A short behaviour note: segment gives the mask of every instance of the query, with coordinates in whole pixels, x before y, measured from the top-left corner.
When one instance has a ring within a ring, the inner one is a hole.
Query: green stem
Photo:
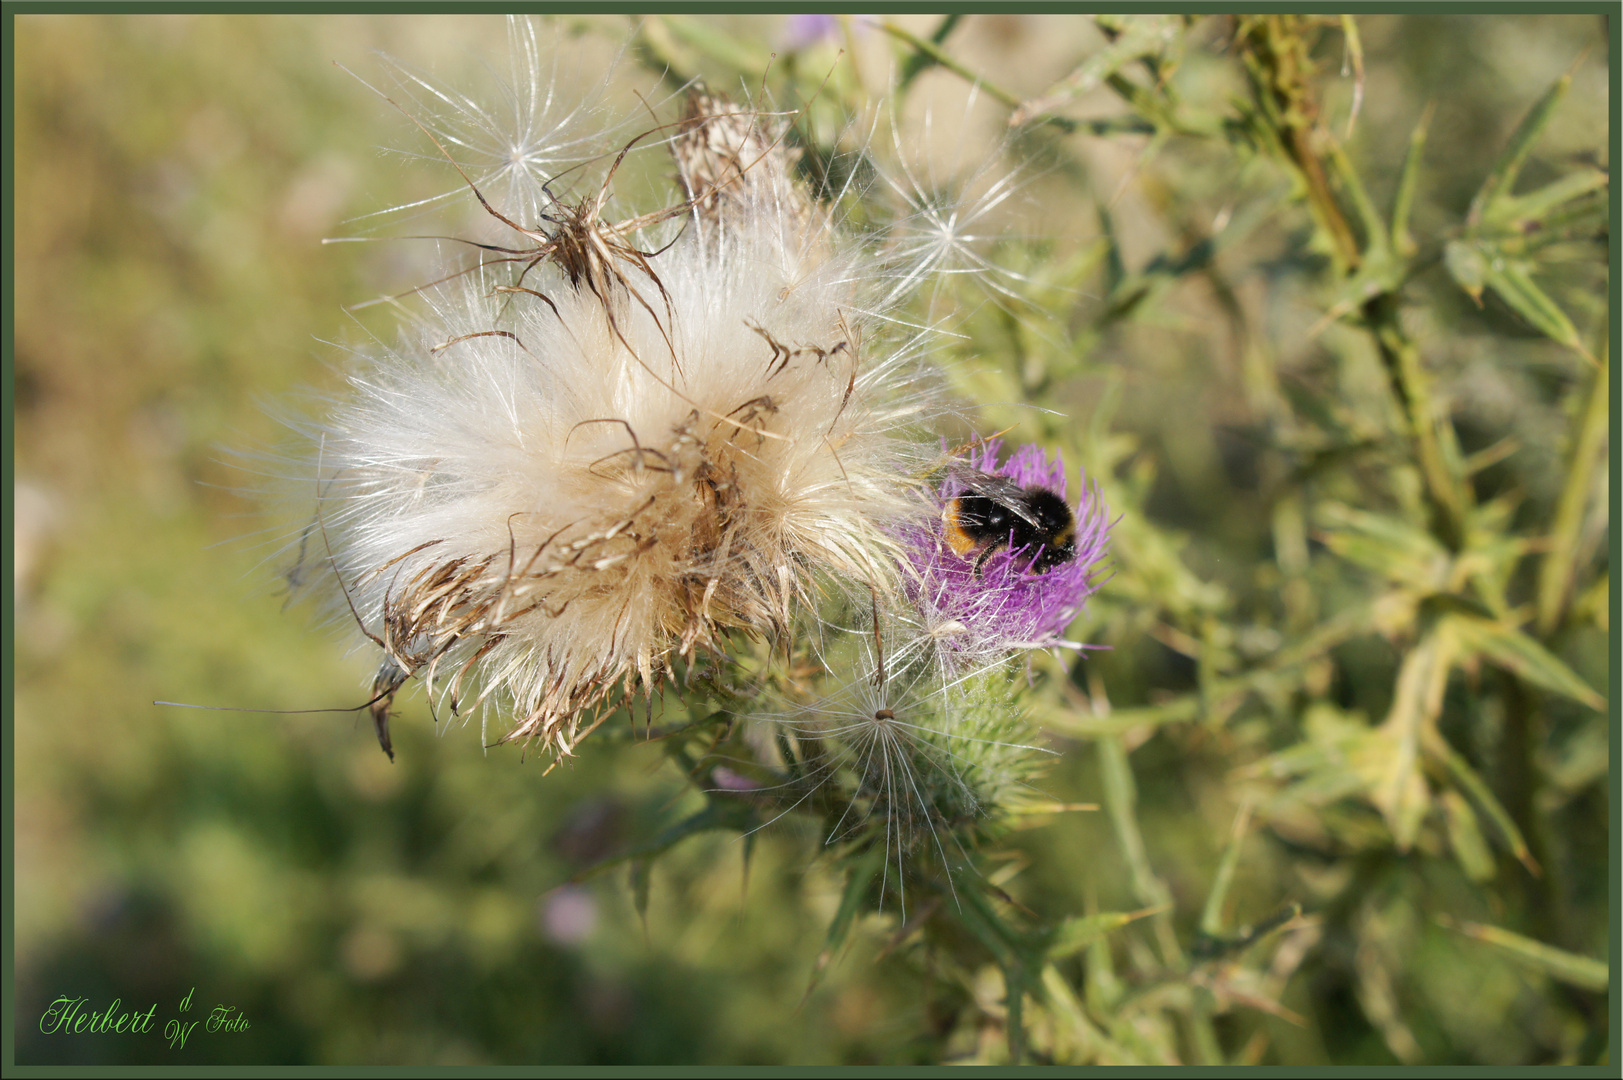
[[[1171,894],[1165,883],[1154,873],[1136,818],[1136,786],[1125,746],[1120,736],[1112,735],[1098,739],[1096,744],[1100,753],[1105,807],[1123,855],[1128,865],[1134,894],[1138,902],[1147,907],[1171,906]],[[1169,965],[1177,966],[1183,958],[1174,938],[1165,958]],[[1168,915],[1161,915],[1156,918],[1158,925],[1164,925]]]
[[[1025,1053],[1025,1043],[1023,1019],[1023,1001],[1026,990],[1025,964],[1017,960],[1005,969],[1006,1004],[1007,1012],[1007,1035],[1011,1065],[1020,1065]]]
[[[1319,126],[1319,107],[1310,82],[1315,69],[1302,33],[1306,26],[1299,15],[1262,15],[1242,20],[1242,45],[1254,95],[1265,119],[1274,127],[1275,137],[1305,184],[1311,213],[1332,242],[1338,263],[1348,272],[1356,270],[1362,260],[1361,248],[1331,188],[1317,145],[1331,136]]]
[[[1412,258],[1419,250],[1409,231],[1409,224],[1425,141],[1435,110],[1434,105],[1428,103],[1410,137],[1408,148],[1401,172],[1399,186],[1394,200],[1390,233],[1390,242],[1397,253],[1404,258]]]
[[[1467,498],[1462,486],[1449,469],[1439,428],[1444,421],[1435,416],[1428,377],[1421,364],[1418,350],[1400,327],[1397,295],[1385,292],[1366,303],[1364,315],[1375,338],[1394,393],[1403,409],[1434,513],[1432,530],[1451,550],[1458,551],[1463,541]]]
[[[1551,533],[1551,546],[1540,567],[1537,601],[1537,631],[1546,637],[1556,629],[1566,608],[1575,572],[1575,557],[1584,516],[1588,504],[1594,468],[1608,434],[1609,418],[1609,342],[1602,348],[1579,431],[1573,443],[1566,479],[1557,507]]]
[[[1167,884],[1153,871],[1136,817],[1136,786],[1125,745],[1119,735],[1097,739],[1096,745],[1100,753],[1105,805],[1120,846],[1129,865],[1135,896],[1147,906],[1164,907],[1154,918],[1156,933],[1166,967],[1171,970],[1185,970],[1187,961],[1172,924],[1172,896]],[[1195,1003],[1186,1012],[1191,1043],[1197,1056],[1208,1063],[1221,1061],[1221,1054],[1208,1007]]]
[[[905,90],[917,76],[930,67],[940,62],[936,56],[919,49],[905,61],[900,70],[897,82],[897,91]],[[962,18],[962,12],[945,15],[929,39],[930,44],[937,47],[943,44]]]
[[[882,20],[879,25],[882,30],[913,48],[919,56],[960,76],[1012,110],[1018,108],[1022,103],[1021,99],[968,68],[942,50],[935,42],[918,37],[889,20]],[[1048,122],[1056,124],[1066,131],[1074,130],[1075,123],[1065,118],[1049,117]]]
[[[1552,859],[1537,817],[1538,766],[1534,755],[1541,736],[1532,695],[1523,680],[1505,671],[1501,676],[1505,714],[1499,749],[1499,769],[1500,801],[1522,835],[1534,864],[1543,868],[1540,874],[1520,874],[1527,896],[1527,913],[1533,936],[1544,941],[1558,940],[1558,931],[1566,925],[1560,914],[1561,892],[1555,886],[1555,876],[1561,869]]]
[[[931,62],[942,67],[979,86],[994,98],[1012,109],[1021,105],[1020,99],[978,75],[944,52],[937,44],[917,36],[888,20],[882,20],[879,26],[887,33],[908,45]]]

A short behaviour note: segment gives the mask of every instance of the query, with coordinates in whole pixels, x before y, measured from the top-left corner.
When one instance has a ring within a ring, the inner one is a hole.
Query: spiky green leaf
[[[1491,290],[1530,324],[1553,340],[1587,355],[1577,330],[1561,308],[1533,280],[1524,263],[1496,255],[1485,259],[1484,282]]]
[[[1603,709],[1606,700],[1558,658],[1533,639],[1515,627],[1501,622],[1466,616],[1452,616],[1451,621],[1455,635],[1463,648],[1480,654],[1496,664],[1547,690],[1569,697],[1591,708]]]
[[[1470,922],[1448,923],[1459,933],[1492,946],[1506,954],[1556,980],[1596,993],[1604,993],[1608,987],[1609,971],[1605,962],[1570,952],[1495,926]]]
[[[1062,959],[1082,951],[1115,930],[1144,917],[1163,911],[1165,907],[1150,907],[1131,912],[1111,912],[1067,918],[1053,929],[1045,955],[1052,960]]]
[[[1487,278],[1487,259],[1473,241],[1457,240],[1446,244],[1444,250],[1444,262],[1448,271],[1458,285],[1479,304]]]
[[[1488,207],[1498,198],[1509,194],[1527,156],[1571,85],[1571,74],[1565,74],[1554,82],[1518,125],[1472,202],[1468,215],[1468,222],[1473,225],[1483,220]]]

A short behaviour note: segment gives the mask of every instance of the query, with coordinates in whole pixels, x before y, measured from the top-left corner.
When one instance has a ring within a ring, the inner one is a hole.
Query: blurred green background
[[[372,665],[340,627],[282,603],[271,555],[290,525],[254,494],[285,431],[274,418],[340,386],[345,344],[365,336],[342,306],[421,282],[430,252],[408,242],[322,246],[348,219],[452,186],[447,168],[376,149],[417,146],[405,121],[333,61],[373,78],[377,49],[450,80],[506,58],[506,30],[497,18],[19,16],[16,25],[15,822],[16,1049],[19,1063],[861,1063],[973,1058],[994,991],[938,1009],[929,964],[884,946],[895,920],[872,916],[806,993],[841,886],[815,835],[785,823],[752,849],[726,837],[696,838],[655,863],[646,921],[634,913],[623,870],[564,886],[578,869],[654,832],[696,798],[655,748],[601,738],[551,776],[513,747],[483,752],[473,728],[435,734],[420,695],[403,700],[391,766],[362,719],[158,709],[153,699],[288,709],[359,702]],[[1217,716],[1200,692],[1375,596],[1370,567],[1346,571],[1300,471],[1344,504],[1381,506],[1385,464],[1310,438],[1281,416],[1389,410],[1380,364],[1336,311],[1313,221],[1265,149],[1238,155],[1222,119],[1248,92],[1227,18],[1167,27],[1159,69],[1123,63],[1060,107],[1070,130],[1041,125],[1006,150],[1029,165],[1018,196],[990,222],[1014,236],[995,257],[1024,274],[1018,302],[961,302],[963,339],[946,356],[965,397],[1054,408],[1077,422],[992,404],[981,419],[1107,472],[1123,523],[1115,580],[1080,629],[1111,649],[1073,673],[1072,693],[1044,711],[1063,756],[1047,783],[1059,801],[1098,801],[1111,773],[1089,721],[1112,707],[1144,721],[1109,729],[1137,781],[1138,856],[1104,814],[1070,813],[1010,840],[1008,889],[1041,918],[1142,906],[1145,859],[1167,888],[1166,932],[1190,938],[1241,804],[1258,809],[1228,900],[1236,927],[1296,901],[1308,912],[1257,977],[1255,1006],[1232,984],[1216,1031],[1227,1058],[1278,1064],[1595,1062],[1608,1046],[1605,987],[1458,931],[1463,922],[1505,927],[1585,959],[1610,954],[1607,712],[1484,664],[1448,680],[1441,729],[1520,825],[1541,873],[1511,857],[1445,782],[1418,841],[1395,847],[1370,807],[1278,801],[1258,763],[1324,729],[1386,717],[1412,633],[1354,634]],[[1362,16],[1356,56],[1336,30],[1311,37],[1326,124],[1345,136],[1347,152],[1384,208],[1393,196],[1412,128],[1435,108],[1411,217],[1416,237],[1450,237],[1526,110],[1566,71],[1573,80],[1524,167],[1521,189],[1608,164],[1608,46],[1601,16]],[[1521,552],[1501,587],[1526,607],[1570,473],[1596,369],[1490,290],[1479,307],[1443,273],[1434,247],[1401,312],[1473,467],[1474,499],[1507,502],[1496,528]],[[825,41],[777,16],[542,23],[589,71],[632,41],[615,92],[656,88],[663,67],[728,86],[767,80],[811,93],[833,67],[831,101],[875,101],[913,51],[899,36],[849,21]],[[1122,40],[1088,17],[967,16],[942,41],[954,63],[1024,101]],[[1539,640],[1589,688],[1607,688],[1607,469],[1600,459],[1577,507],[1571,596]],[[160,1024],[192,986],[199,1006],[235,1005],[252,1025],[171,1049],[161,1037],[41,1035],[37,1018],[58,994],[157,1009]],[[943,163],[994,154],[1007,109],[940,65],[910,82],[900,123]],[[1605,250],[1577,242],[1548,250],[1539,276],[1590,354],[1605,355]],[[1218,120],[1202,135],[1142,121],[1169,89]],[[1131,984],[1147,944],[1123,939],[1117,976]],[[941,20],[918,15],[895,25],[927,37]],[[1187,716],[1153,710],[1199,697]]]

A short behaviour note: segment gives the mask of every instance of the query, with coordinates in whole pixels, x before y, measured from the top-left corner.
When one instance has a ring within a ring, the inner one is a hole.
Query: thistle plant
[[[17,18],[18,476],[17,849],[18,1014],[65,992],[173,1003],[191,988],[243,1006],[253,1030],[195,1050],[239,1062],[1606,1064],[1613,857],[1610,576],[1608,25],[1591,15],[1426,15],[591,17],[501,21]],[[295,423],[297,452],[272,464],[300,504],[274,526],[295,593],[320,598],[350,649],[244,591],[230,545],[255,510],[214,450],[277,439],[257,402],[311,382],[326,389]],[[290,708],[366,701],[353,720],[149,708],[152,698]],[[91,1054],[19,1024],[19,1062]],[[148,1063],[134,1040],[94,1051]]]
[[[1454,230],[1421,242],[1411,228],[1427,124],[1416,127],[1388,214],[1381,212],[1324,113],[1315,51],[1328,33],[1360,57],[1355,23],[1258,15],[1225,22],[1250,95],[1226,117],[1177,97],[1174,73],[1191,19],[1096,20],[1110,48],[1041,97],[1022,103],[978,80],[1030,147],[1077,129],[1064,110],[1086,87],[1109,87],[1153,146],[1206,142],[1275,170],[1311,225],[1327,297],[1309,336],[1364,335],[1383,375],[1386,405],[1304,413],[1277,372],[1250,360],[1245,389],[1279,469],[1268,493],[1288,640],[1247,653],[1236,642],[1244,617],[1227,588],[1195,579],[1165,538],[1142,526],[1145,488],[1116,480],[1125,450],[1096,425],[1074,488],[1059,449],[1005,444],[978,420],[962,441],[963,391],[984,371],[953,348],[989,317],[1029,348],[1056,268],[1017,264],[982,222],[1027,181],[989,164],[947,179],[915,163],[895,105],[924,66],[965,72],[934,42],[879,23],[903,50],[889,110],[832,116],[813,99],[726,95],[662,56],[671,94],[642,127],[602,105],[564,101],[530,25],[515,23],[517,131],[507,161],[479,163],[496,108],[414,77],[412,102],[390,100],[429,145],[421,164],[451,172],[487,221],[415,296],[424,309],[398,345],[363,356],[349,398],[309,431],[321,498],[302,545],[332,569],[325,581],[379,652],[371,706],[385,750],[394,694],[414,679],[443,717],[476,713],[555,763],[590,751],[583,740],[602,725],[659,740],[706,802],[699,812],[589,869],[629,863],[638,906],[647,905],[648,865],[683,838],[714,828],[746,839],[787,820],[808,820],[845,885],[824,958],[843,944],[858,912],[893,918],[920,963],[950,969],[1001,1030],[1008,1060],[1224,1060],[1215,1014],[1277,999],[1291,962],[1327,929],[1292,895],[1239,931],[1225,929],[1224,899],[1253,820],[1298,844],[1449,847],[1471,881],[1497,874],[1490,844],[1542,874],[1527,831],[1440,727],[1451,670],[1498,664],[1511,680],[1596,708],[1602,699],[1521,624],[1515,568],[1535,541],[1513,535],[1509,494],[1479,495],[1473,480],[1492,448],[1467,455],[1400,309],[1405,290],[1436,259],[1477,304],[1488,291],[1604,377],[1604,364],[1533,276],[1540,254],[1592,237],[1605,173],[1587,170],[1515,196],[1517,173],[1564,83],[1533,109]],[[1276,719],[1300,714],[1300,739],[1251,739],[1234,781],[1245,795],[1195,937],[1181,938],[1139,832],[1128,737],[1179,722],[1220,730],[1259,708]],[[1018,822],[1059,805],[1042,787],[1054,753],[1032,721],[1096,744],[1105,804],[1140,909],[1035,924],[985,860]],[[1117,644],[1139,627],[1196,664],[1196,689],[1159,703],[1112,710],[1094,643],[1067,637],[1102,588]],[[1215,273],[1212,251],[1261,222],[1271,195],[1182,254],[1109,276],[1086,334],[1102,335],[1184,274]],[[1300,695],[1335,668],[1333,649],[1373,632],[1402,649],[1382,723]],[[1114,992],[1108,930],[1151,918],[1155,949],[1134,977],[1177,990],[1154,1008]],[[1322,623],[1316,597],[1336,572],[1304,556],[1307,536],[1387,585]],[[1567,498],[1559,564],[1542,564],[1535,622],[1548,635],[1572,597],[1578,494]],[[1359,1001],[1400,1061],[1419,1053],[1376,974],[1359,975]],[[630,163],[667,154],[677,183],[638,200],[620,190]],[[1336,487],[1310,480],[1328,454],[1369,458]],[[1333,823],[1358,804],[1376,812],[1354,841]],[[989,1001],[973,973],[988,957],[1000,991]],[[1068,956],[1087,952],[1083,986],[1065,974]],[[1108,585],[1119,561],[1134,567],[1120,588]],[[1350,478],[1384,467],[1384,486]]]
[[[500,88],[500,98],[523,104],[509,162],[464,166],[453,149],[483,147],[495,108],[411,76],[412,101],[454,105],[426,121],[386,94],[457,177],[498,234],[455,246],[397,345],[360,356],[347,398],[307,429],[319,503],[299,542],[294,578],[318,582],[378,652],[369,706],[383,750],[393,758],[390,711],[407,682],[421,683],[437,716],[500,718],[499,743],[520,741],[556,765],[606,721],[628,726],[636,704],[725,719],[684,724],[680,741],[713,740],[694,777],[767,824],[789,813],[822,818],[825,843],[849,859],[876,847],[885,868],[866,903],[907,913],[909,887],[955,891],[954,875],[974,869],[974,840],[1026,802],[1042,747],[1022,716],[1017,681],[1024,653],[1057,645],[1103,576],[1110,522],[1096,492],[1068,505],[1064,466],[1033,445],[1004,455],[996,438],[945,451],[936,422],[948,409],[930,353],[949,326],[907,314],[941,276],[965,270],[948,257],[970,238],[910,239],[913,214],[851,220],[865,198],[857,166],[882,171],[869,143],[847,149],[843,184],[807,180],[799,111],[729,99],[691,80],[666,103],[675,113],[614,145],[629,124],[603,114],[599,153],[587,156],[580,105],[537,83],[549,68],[530,25],[514,23],[515,72],[526,84]],[[617,186],[629,157],[668,153],[678,183],[659,206],[632,207]],[[974,553],[949,538],[975,528]]]

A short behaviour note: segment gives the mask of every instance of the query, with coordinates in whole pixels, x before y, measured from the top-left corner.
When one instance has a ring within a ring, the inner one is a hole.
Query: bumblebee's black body
[[[963,478],[965,491],[948,502],[943,513],[944,537],[954,552],[965,557],[974,556],[974,572],[978,577],[986,561],[1002,549],[1036,551],[1030,569],[1038,574],[1075,559],[1076,518],[1061,496],[1041,486],[1023,487],[1005,478],[980,472]]]

